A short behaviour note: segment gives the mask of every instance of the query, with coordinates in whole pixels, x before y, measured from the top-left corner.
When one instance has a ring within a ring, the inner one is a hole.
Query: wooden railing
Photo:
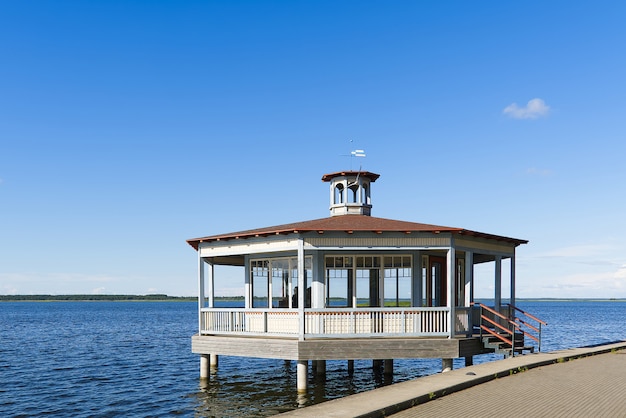
[[[298,310],[294,309],[254,309],[232,308],[223,309],[217,308],[206,308],[201,310],[201,334],[257,334],[286,335],[297,336],[299,332]]]
[[[304,314],[304,337],[339,337],[344,338],[374,336],[406,336],[429,337],[450,337],[449,322],[449,309],[445,307],[430,307],[422,308],[413,307],[409,308],[359,308],[353,309],[343,308],[305,309]],[[263,335],[273,336],[296,337],[300,335],[300,323],[297,309],[267,309],[205,308],[201,310],[200,334]],[[471,335],[470,308],[455,308],[454,335]]]

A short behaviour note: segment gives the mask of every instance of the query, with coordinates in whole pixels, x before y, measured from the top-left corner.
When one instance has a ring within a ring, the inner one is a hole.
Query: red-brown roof
[[[339,172],[325,174],[322,177],[322,181],[326,182],[330,182],[333,178],[341,176],[357,176],[368,178],[371,182],[375,182],[381,175],[367,171],[343,171]]]
[[[529,241],[476,232],[460,228],[441,226],[380,218],[363,215],[343,215],[331,217],[250,230],[228,233],[186,240],[192,247],[197,250],[200,242],[207,242],[286,234],[312,232],[320,233],[334,231],[342,231],[347,233],[360,232],[374,232],[378,233],[391,232],[401,232],[405,233],[420,232],[429,232],[434,233],[449,232],[510,242],[516,245],[524,244]]]

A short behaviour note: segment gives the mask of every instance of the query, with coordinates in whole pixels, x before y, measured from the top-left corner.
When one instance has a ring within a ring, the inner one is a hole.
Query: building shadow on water
[[[257,359],[246,359],[222,356],[220,360],[219,369],[212,370],[208,379],[198,380],[198,391],[188,396],[193,399],[196,416],[201,417],[265,417],[330,400],[347,396],[428,374],[432,374],[432,367],[428,364],[414,361],[406,362],[400,361],[394,364],[394,374],[385,374],[382,362],[376,364],[371,360],[355,360],[352,367],[345,361],[326,361],[326,373],[317,373],[311,364],[309,367],[307,392],[299,394],[296,389],[297,361]]]

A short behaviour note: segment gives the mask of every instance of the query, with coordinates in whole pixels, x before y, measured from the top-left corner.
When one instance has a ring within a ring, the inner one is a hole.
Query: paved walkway
[[[502,416],[555,417],[626,417],[626,341],[600,346],[526,355],[472,366],[396,384],[292,411],[282,415],[292,417],[375,417],[392,416],[396,418],[419,417],[498,417]]]

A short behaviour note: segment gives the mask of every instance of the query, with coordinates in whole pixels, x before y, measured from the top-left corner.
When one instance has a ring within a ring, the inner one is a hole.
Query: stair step
[[[491,335],[489,336],[484,336],[482,340],[483,340],[483,347],[494,350],[494,352],[504,354],[510,354],[512,350],[511,344],[507,343],[496,337]],[[516,334],[515,339],[516,344],[514,349],[515,353],[522,354],[526,352],[534,353],[535,348],[534,346],[521,346],[516,343],[523,341],[523,338],[519,338],[520,336]],[[502,334],[506,339],[510,336]]]

